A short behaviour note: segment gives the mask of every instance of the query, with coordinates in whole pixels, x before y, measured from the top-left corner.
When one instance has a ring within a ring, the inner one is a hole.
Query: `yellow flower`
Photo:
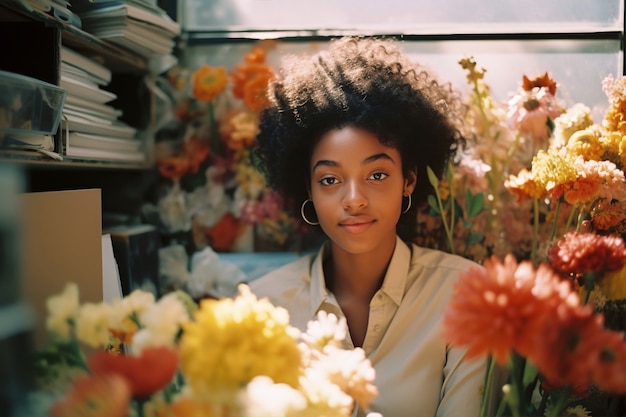
[[[258,300],[244,283],[239,287],[239,296],[234,299],[203,300],[196,312],[195,321],[183,325],[184,330],[180,344],[181,369],[192,389],[197,395],[210,396],[220,392],[231,392],[246,385],[256,376],[263,375],[270,377],[275,383],[286,383],[295,388],[301,373],[301,352],[296,341],[300,332],[289,325],[289,316],[285,309],[273,306],[267,299]]]
[[[105,303],[85,303],[80,307],[76,321],[76,338],[92,347],[103,347],[108,345],[110,336],[109,329],[114,313],[112,306]]]
[[[79,295],[78,286],[74,283],[68,283],[65,287],[64,291],[60,294],[49,298],[46,304],[48,312],[48,317],[46,322],[46,326],[49,331],[53,332],[62,337],[66,338],[70,336],[72,323],[79,309]]]
[[[575,181],[577,177],[577,171],[574,165],[575,160],[575,156],[571,154],[557,151],[551,148],[546,151],[542,150],[538,151],[532,162],[532,171],[534,182],[547,192],[551,191],[554,188],[569,182]]]
[[[605,151],[605,147],[601,140],[598,132],[591,129],[586,129],[574,132],[567,142],[567,147],[568,151],[578,156],[578,155],[582,156],[585,160],[601,160]]]

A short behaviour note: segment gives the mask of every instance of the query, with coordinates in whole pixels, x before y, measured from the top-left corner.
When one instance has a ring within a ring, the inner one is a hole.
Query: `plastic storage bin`
[[[58,129],[66,96],[66,91],[58,86],[30,77],[19,74],[4,71],[0,71],[0,141],[8,134],[33,134],[54,135]]]

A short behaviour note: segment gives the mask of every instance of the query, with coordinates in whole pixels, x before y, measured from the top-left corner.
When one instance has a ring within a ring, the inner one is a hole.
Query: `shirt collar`
[[[410,264],[411,254],[410,248],[396,235],[396,245],[382,285],[381,290],[383,292],[398,305],[401,303],[404,293]],[[310,305],[311,311],[311,316],[314,317],[324,301],[336,304],[334,296],[326,288],[323,269],[323,260],[329,245],[326,241],[320,249],[311,267],[311,301]]]

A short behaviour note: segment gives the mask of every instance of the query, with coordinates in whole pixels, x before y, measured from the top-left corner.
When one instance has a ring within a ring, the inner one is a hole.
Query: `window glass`
[[[412,58],[430,67],[442,80],[449,81],[464,93],[469,93],[465,72],[457,62],[462,58],[473,55],[479,66],[488,69],[484,79],[491,88],[493,97],[504,103],[520,84],[523,74],[532,77],[548,72],[560,85],[556,95],[567,107],[580,101],[592,109],[595,121],[599,121],[609,104],[600,84],[608,73],[617,76],[622,73],[622,54],[618,40],[545,40],[503,41],[417,41],[404,40],[403,45]],[[196,68],[205,63],[224,66],[230,71],[252,47],[252,42],[224,42],[207,45],[189,46],[181,58],[181,63],[188,68]],[[278,69],[281,55],[315,51],[325,47],[325,42],[291,42],[272,41],[267,60]]]
[[[616,29],[621,31],[623,17],[622,0],[411,0],[388,0],[382,1],[344,0],[179,0],[178,14],[185,30],[211,30],[222,31],[245,30],[304,30],[322,34],[326,31],[339,30],[385,33],[427,33],[518,32],[557,32],[607,30]]]

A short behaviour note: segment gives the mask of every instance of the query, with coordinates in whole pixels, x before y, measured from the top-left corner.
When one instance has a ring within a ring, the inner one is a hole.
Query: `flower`
[[[68,339],[60,339],[53,333],[49,343],[59,351],[65,348],[76,360],[56,364],[55,360],[63,359],[62,355],[38,355],[48,360],[45,367],[62,366],[79,367],[87,372],[73,374],[67,386],[65,379],[45,383],[62,383],[49,410],[51,416],[112,417],[139,415],[154,417],[212,417],[257,416],[286,417],[309,416],[350,417],[356,404],[365,411],[378,392],[375,384],[375,371],[362,349],[344,350],[340,345],[346,330],[345,319],[340,320],[332,314],[320,313],[317,320],[309,321],[307,333],[302,333],[290,325],[287,310],[274,306],[266,299],[257,299],[245,284],[240,284],[236,298],[203,299],[198,306],[188,295],[178,291],[156,298],[141,290],[136,290],[122,299],[111,303],[91,304],[115,306],[119,314],[100,316],[108,319],[109,335],[113,340],[130,319],[136,325],[134,336],[128,337],[123,350],[96,349],[85,359],[78,351],[78,342],[65,347],[66,340],[80,342],[76,324],[70,322]],[[146,330],[152,332],[151,344],[142,346],[142,333]],[[63,305],[50,303],[62,311]],[[52,347],[44,347],[43,351],[50,352]],[[54,309],[49,315],[59,316]],[[56,295],[50,298],[57,301],[60,296]]]
[[[299,373],[300,352],[295,341],[299,335],[297,329],[290,327],[286,310],[272,306],[267,300],[259,300],[244,286],[240,288],[241,296],[234,300],[203,300],[193,322],[186,323],[180,345],[181,369],[186,374],[191,388],[200,395],[225,390],[229,391],[249,383],[255,376],[266,375],[277,383],[285,383],[296,387]],[[243,339],[246,343],[235,343]]]
[[[481,414],[485,416],[493,403],[500,403],[499,415],[615,415],[615,409],[602,404],[613,404],[625,393],[624,370],[626,291],[625,209],[626,77],[606,76],[602,86],[609,100],[609,108],[600,123],[594,122],[589,108],[580,102],[567,107],[556,96],[558,83],[546,73],[534,79],[523,75],[521,86],[506,104],[500,105],[491,97],[484,68],[480,69],[473,58],[465,58],[458,63],[468,72],[467,80],[471,88],[465,118],[473,141],[457,155],[446,171],[442,180],[429,176],[433,191],[420,215],[420,226],[418,242],[465,256],[481,264],[460,275],[443,318],[444,336],[449,344],[466,347],[468,359],[487,356],[489,365],[486,384],[504,381],[502,386],[485,388]]]
[[[88,359],[88,367],[95,376],[112,374],[121,376],[128,382],[133,397],[144,398],[160,390],[171,381],[178,369],[178,356],[176,351],[169,347],[144,348],[139,356],[115,355],[103,350],[95,352]]]
[[[46,321],[46,328],[62,337],[68,337],[70,333],[72,321],[75,320],[79,307],[78,286],[75,284],[67,284],[63,292],[57,296],[52,297],[48,299],[46,304],[48,313],[48,317]]]
[[[127,416],[127,405],[131,396],[131,391],[125,379],[115,374],[111,374],[104,377],[81,377],[77,378],[74,384],[64,399],[53,404],[49,410],[50,417],[123,417]]]
[[[218,252],[266,250],[301,250],[301,237],[306,231],[300,219],[287,212],[287,202],[277,197],[267,184],[257,165],[252,151],[259,129],[259,114],[268,104],[267,87],[275,72],[267,59],[270,44],[266,42],[253,46],[232,69],[204,64],[193,70],[177,66],[168,71],[162,83],[172,98],[173,115],[158,134],[156,146],[156,163],[159,174],[153,195],[142,207],[142,220],[157,227],[163,237],[163,246],[182,245],[189,256],[208,247]],[[177,282],[169,282],[166,287],[171,288]]]

